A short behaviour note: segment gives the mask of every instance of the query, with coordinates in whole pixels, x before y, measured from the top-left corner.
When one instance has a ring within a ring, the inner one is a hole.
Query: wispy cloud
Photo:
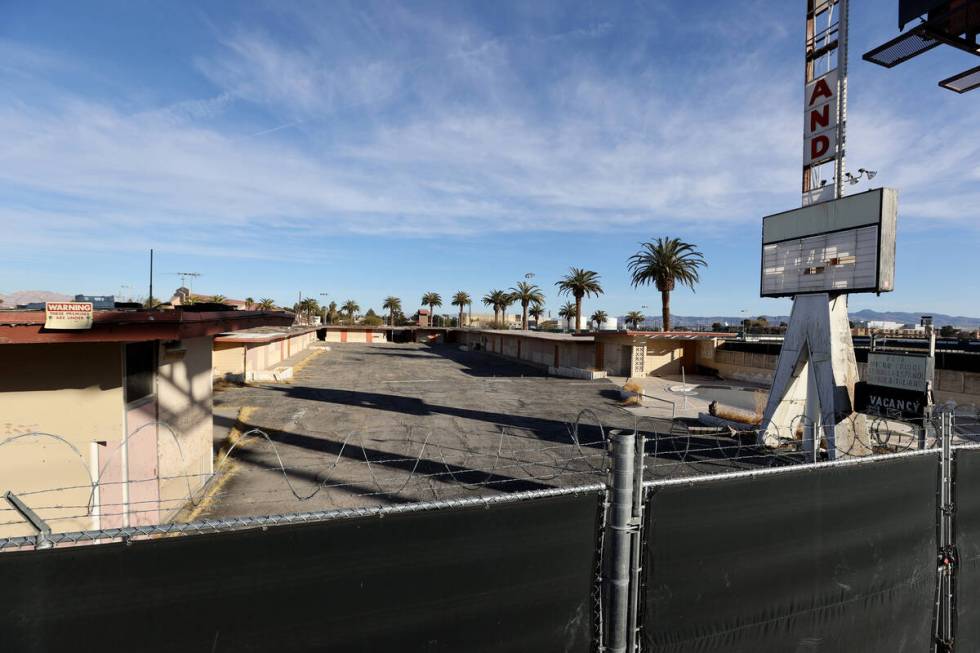
[[[259,234],[278,229],[299,243],[338,234],[402,234],[422,237],[520,231],[600,231],[615,226],[665,226],[696,221],[711,229],[758,224],[759,217],[797,201],[801,113],[795,65],[772,56],[773,43],[786,36],[773,27],[769,41],[743,47],[739,59],[706,70],[680,60],[643,62],[642,52],[623,51],[629,66],[606,66],[599,52],[635,35],[613,19],[590,20],[583,26],[559,26],[536,35],[500,36],[465,20],[429,20],[396,8],[394,17],[361,11],[328,29],[321,20],[296,20],[289,34],[231,25],[214,51],[186,57],[213,87],[212,95],[133,110],[108,98],[88,97],[50,84],[0,98],[0,219],[13,226],[19,215],[30,215],[30,226],[57,242],[129,244],[139,238],[178,238],[202,251],[214,251],[230,240],[246,246]],[[923,220],[963,221],[980,196],[962,181],[964,169],[977,178],[980,142],[962,136],[976,132],[978,118],[970,113],[941,127],[902,114],[882,102],[856,102],[851,114],[850,160],[881,170],[881,179],[904,188],[903,208]],[[32,56],[27,45],[0,43],[19,52],[18,68],[40,78],[56,63],[48,52]],[[38,243],[27,228],[5,232],[5,246]],[[725,35],[710,31],[710,39],[744,39],[751,14]]]

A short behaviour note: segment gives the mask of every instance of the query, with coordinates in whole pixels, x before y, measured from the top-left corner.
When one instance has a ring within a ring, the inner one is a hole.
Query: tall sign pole
[[[759,443],[773,447],[802,435],[803,448],[810,460],[817,460],[822,442],[830,459],[871,453],[863,417],[853,412],[854,384],[859,380],[848,318],[847,292],[890,290],[893,282],[895,201],[893,192],[879,192],[875,197],[843,199],[846,134],[848,0],[807,0],[802,185],[802,209],[764,219],[762,296],[793,296],[793,308],[764,415]]]

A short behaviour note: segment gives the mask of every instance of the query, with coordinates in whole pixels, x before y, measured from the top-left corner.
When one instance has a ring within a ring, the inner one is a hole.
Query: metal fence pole
[[[612,430],[609,434],[612,450],[612,468],[610,494],[610,517],[607,524],[610,547],[610,563],[606,581],[608,601],[606,619],[608,626],[608,645],[606,650],[612,653],[626,653],[629,639],[631,545],[634,531],[633,507],[635,468],[635,433]]]
[[[952,651],[955,638],[955,594],[954,587],[957,555],[953,531],[953,512],[952,443],[954,431],[953,414],[949,411],[942,411],[940,415],[941,475],[940,500],[939,555],[939,585],[937,595],[936,645],[934,650],[938,652]]]
[[[635,461],[634,488],[632,512],[632,522],[633,526],[630,571],[630,582],[628,630],[628,639],[627,643],[629,653],[639,651],[638,641],[640,628],[639,621],[640,588],[641,584],[643,543],[641,534],[643,521],[646,494],[643,487],[645,464],[646,436],[634,429],[635,441]]]

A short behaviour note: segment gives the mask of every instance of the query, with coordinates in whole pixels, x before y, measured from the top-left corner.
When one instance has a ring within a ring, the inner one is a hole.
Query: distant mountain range
[[[927,311],[917,312],[879,311],[864,309],[850,313],[850,319],[855,322],[878,321],[899,322],[903,324],[918,324],[922,315],[932,315],[936,326],[950,325],[962,328],[980,328],[980,317],[955,316],[939,313],[931,313]],[[690,316],[672,315],[673,325],[692,327],[709,327],[715,322],[732,325],[740,324],[745,317],[729,316]],[[777,324],[789,321],[789,316],[783,315],[763,315],[770,324]],[[660,321],[660,314],[647,316],[647,322]],[[761,317],[752,314],[751,318]],[[624,318],[620,317],[621,323]]]
[[[58,301],[69,301],[73,299],[73,296],[42,290],[24,290],[14,292],[7,294],[0,293],[1,307],[10,308],[23,304],[27,304],[35,302]]]

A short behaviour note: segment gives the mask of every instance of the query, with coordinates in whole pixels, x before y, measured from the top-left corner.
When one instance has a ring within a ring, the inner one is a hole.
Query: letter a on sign
[[[816,132],[836,128],[838,120],[836,96],[838,75],[836,69],[806,85],[805,90],[804,135],[806,139]]]
[[[833,92],[829,86],[827,76],[814,81],[809,93],[808,108],[811,108],[820,103],[828,101],[833,98]]]

